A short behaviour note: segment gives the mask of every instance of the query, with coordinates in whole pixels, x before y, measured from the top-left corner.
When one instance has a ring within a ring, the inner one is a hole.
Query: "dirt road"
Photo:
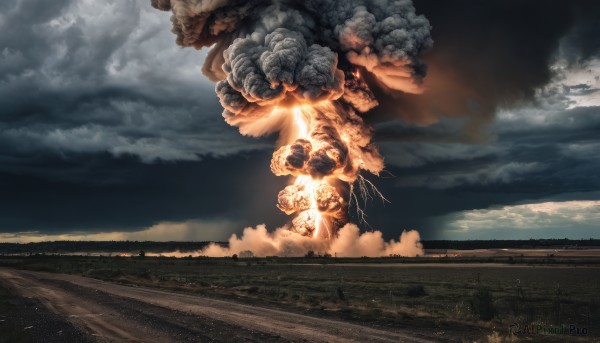
[[[327,319],[308,316],[300,314],[196,296],[143,288],[135,288],[72,275],[25,271],[0,268],[0,281],[17,290],[21,295],[39,300],[53,312],[66,317],[74,324],[100,341],[171,342],[289,342],[430,342],[428,338],[421,338],[405,332],[383,330]]]

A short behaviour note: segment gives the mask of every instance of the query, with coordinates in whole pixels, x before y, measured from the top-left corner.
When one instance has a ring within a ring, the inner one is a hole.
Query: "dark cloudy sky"
[[[28,241],[52,239],[222,240],[248,226],[266,223],[270,229],[284,224],[288,218],[275,207],[277,192],[286,185],[286,179],[272,175],[268,167],[276,137],[261,139],[246,138],[224,123],[213,85],[199,72],[207,52],[179,48],[170,29],[169,13],[152,9],[150,1],[34,0],[4,0],[0,2],[0,150],[0,241]],[[396,238],[404,228],[418,229],[424,239],[530,238],[535,237],[600,238],[600,7],[597,2],[487,1],[452,1],[415,0],[416,11],[430,20],[435,47],[423,57],[429,66],[425,94],[391,97],[380,93],[382,106],[365,116],[375,128],[375,141],[385,158],[387,172],[379,178],[371,178],[392,203],[367,203],[370,227],[383,231],[387,238]]]

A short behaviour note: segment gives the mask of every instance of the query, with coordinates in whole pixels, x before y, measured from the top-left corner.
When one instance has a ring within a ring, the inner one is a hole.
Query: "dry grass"
[[[424,328],[431,331],[440,329],[457,331],[467,337],[479,337],[491,342],[512,342],[515,338],[508,335],[508,327],[513,322],[526,323],[542,322],[548,325],[575,324],[592,328],[599,326],[600,306],[597,296],[600,292],[600,266],[578,267],[566,264],[541,266],[488,264],[396,264],[338,263],[320,264],[310,260],[296,259],[204,259],[76,257],[55,257],[50,258],[29,258],[17,260],[1,260],[5,265],[11,261],[21,268],[80,274],[102,279],[125,283],[227,298],[235,297],[241,301],[267,303],[298,309],[309,309],[327,315],[374,324]],[[579,339],[571,337],[560,337],[560,341]],[[469,332],[479,332],[479,335],[469,336]],[[556,337],[542,337],[549,341]]]

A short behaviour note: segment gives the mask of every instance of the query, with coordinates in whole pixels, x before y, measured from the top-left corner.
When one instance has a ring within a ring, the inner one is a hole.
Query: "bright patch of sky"
[[[600,229],[600,201],[596,200],[590,201],[581,201],[546,202],[506,206],[495,208],[464,211],[448,215],[449,220],[444,235],[446,239],[487,239],[498,237],[497,233],[504,232],[505,239],[552,238],[576,237],[585,238],[597,236],[596,232]],[[512,234],[507,236],[508,231]]]

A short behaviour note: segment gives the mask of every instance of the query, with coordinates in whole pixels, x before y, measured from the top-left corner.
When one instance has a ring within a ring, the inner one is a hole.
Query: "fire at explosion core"
[[[278,198],[278,208],[287,214],[293,215],[291,230],[302,235],[329,239],[337,233],[337,229],[346,223],[349,201],[353,195],[352,186],[362,169],[377,173],[383,168],[383,161],[377,150],[370,142],[369,132],[361,118],[348,109],[329,101],[319,103],[292,107],[293,126],[294,132],[287,137],[289,141],[275,152],[271,164],[271,169],[275,175],[292,175],[294,179],[293,183],[280,192]]]
[[[177,43],[183,47],[210,48],[202,72],[215,83],[226,122],[239,128],[241,134],[257,137],[276,132],[280,133],[279,146],[272,156],[271,169],[276,176],[291,176],[290,184],[278,194],[277,208],[291,216],[290,232],[320,240],[335,240],[341,228],[348,222],[347,214],[353,204],[359,217],[365,220],[358,198],[368,196],[368,190],[385,200],[370,182],[361,176],[362,170],[377,175],[384,169],[383,158],[371,142],[372,130],[360,116],[378,105],[372,87],[388,92],[420,93],[426,68],[419,59],[420,55],[432,46],[428,19],[416,14],[411,0],[151,0],[155,8],[172,12],[173,33],[177,34]]]

